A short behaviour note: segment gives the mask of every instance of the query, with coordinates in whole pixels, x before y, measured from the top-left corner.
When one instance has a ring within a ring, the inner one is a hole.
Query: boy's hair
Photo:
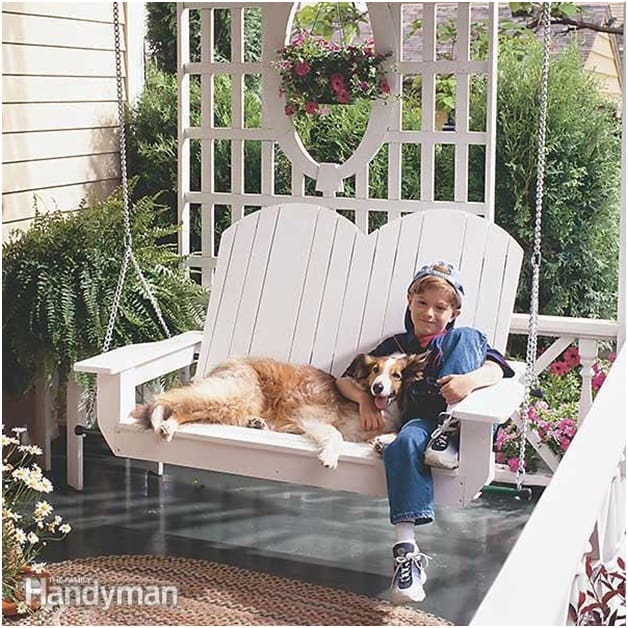
[[[446,291],[453,309],[461,309],[464,290],[457,274],[451,265],[444,262],[438,262],[431,265],[422,267],[416,274],[408,289],[408,296],[422,293],[431,288],[437,288]]]

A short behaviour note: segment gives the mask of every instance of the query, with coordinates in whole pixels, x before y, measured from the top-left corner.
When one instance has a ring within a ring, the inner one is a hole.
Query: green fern
[[[123,220],[121,194],[117,192],[104,201],[85,203],[77,212],[37,214],[32,228],[26,232],[14,232],[3,246],[3,339],[4,392],[17,395],[28,389],[44,367],[48,373],[58,369],[63,378],[70,370],[74,362],[101,352],[123,254]],[[173,244],[177,227],[163,227],[163,206],[157,204],[155,197],[141,197],[132,208],[132,229],[135,255],[148,283],[152,287],[169,329],[172,334],[202,327],[206,298],[205,291],[187,276]],[[157,340],[164,337],[164,332],[134,270],[129,268],[114,329],[111,349],[125,344]]]

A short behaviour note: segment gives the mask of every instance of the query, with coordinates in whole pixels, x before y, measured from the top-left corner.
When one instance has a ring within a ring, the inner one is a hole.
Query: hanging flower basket
[[[392,53],[376,54],[372,40],[352,45],[344,46],[317,36],[301,32],[289,44],[279,51],[280,57],[273,64],[281,75],[281,91],[286,97],[285,113],[290,116],[295,114],[304,113],[315,115],[323,115],[327,110],[323,105],[340,105],[351,104],[359,98],[373,100],[390,97],[390,86],[384,75],[383,63]]]

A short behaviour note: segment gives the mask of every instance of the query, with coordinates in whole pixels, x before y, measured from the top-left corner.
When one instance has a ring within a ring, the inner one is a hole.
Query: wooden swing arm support
[[[99,427],[108,444],[115,453],[119,447],[115,431],[121,421],[125,421],[135,405],[135,389],[139,385],[173,371],[191,365],[199,351],[203,335],[201,331],[190,331],[161,341],[128,345],[75,363],[74,371],[96,374],[97,378],[97,414]],[[133,420],[128,418],[130,424]]]

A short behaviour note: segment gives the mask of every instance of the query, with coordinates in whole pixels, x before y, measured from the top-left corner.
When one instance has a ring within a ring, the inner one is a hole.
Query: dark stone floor
[[[50,501],[74,530],[63,542],[50,544],[41,558],[53,562],[87,556],[118,554],[149,554],[188,557],[215,561],[387,599],[392,563],[393,528],[388,521],[387,501],[358,495],[168,466],[162,478],[147,472],[142,463],[113,458],[97,433],[85,438],[85,491],[77,492],[65,485],[64,436],[55,441],[51,478],[56,488]],[[420,608],[460,625],[468,624],[537,502],[518,502],[509,497],[491,495],[479,498],[465,510],[446,508],[438,510],[436,523],[417,529],[421,550],[432,556],[426,585],[427,597]]]

